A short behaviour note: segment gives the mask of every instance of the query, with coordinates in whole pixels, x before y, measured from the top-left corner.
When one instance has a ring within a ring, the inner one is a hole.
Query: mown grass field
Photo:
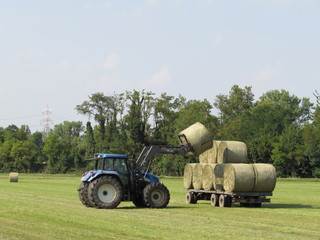
[[[195,205],[189,205],[185,203],[185,193],[183,186],[182,178],[163,178],[162,182],[167,186],[171,194],[171,201],[166,209],[138,209],[130,202],[122,202],[117,209],[107,210],[88,208],[82,205],[78,199],[77,190],[80,180],[80,176],[63,175],[19,175],[19,183],[9,183],[8,174],[0,174],[0,239],[129,239],[315,239],[320,240],[320,180],[278,180],[277,185],[270,203],[263,204],[261,208],[244,208],[234,204],[232,208],[213,208],[208,201],[200,201]]]

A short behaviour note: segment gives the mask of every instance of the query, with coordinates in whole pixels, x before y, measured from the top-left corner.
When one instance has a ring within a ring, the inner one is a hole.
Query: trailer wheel
[[[103,176],[99,178],[90,183],[89,186],[88,190],[89,198],[94,204],[97,208],[109,209],[116,208],[120,203],[122,198],[123,192],[123,188],[120,182],[115,178],[111,176]]]
[[[189,204],[195,204],[197,203],[197,199],[195,193],[191,192],[187,192],[186,197],[186,203]]]
[[[219,197],[219,206],[222,207],[231,207],[231,198],[229,196],[221,194]]]
[[[218,206],[219,206],[219,195],[217,194],[211,194],[210,200],[211,206],[215,207]]]
[[[170,198],[170,194],[168,190],[163,184],[159,183],[150,183],[145,187],[143,191],[144,201],[145,202],[147,207],[154,208],[164,208],[168,205]]]
[[[89,183],[87,182],[81,182],[81,183],[78,189],[77,188],[79,198],[83,205],[85,205],[87,207],[94,207],[94,203],[90,201],[88,194],[88,189]]]

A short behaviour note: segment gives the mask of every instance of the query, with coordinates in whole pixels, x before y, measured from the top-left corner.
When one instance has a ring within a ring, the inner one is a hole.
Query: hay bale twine
[[[224,189],[228,192],[252,192],[254,188],[255,184],[255,172],[253,166],[250,164],[226,164],[224,171]]]
[[[196,123],[190,126],[178,134],[181,135],[185,135],[187,142],[191,144],[194,150],[193,152],[189,152],[188,154],[192,156],[199,156],[199,155],[207,150],[212,147],[212,143],[211,136],[209,132],[205,127],[204,125],[199,122]],[[186,143],[184,138],[181,138],[182,144]]]
[[[276,170],[274,166],[270,164],[252,164],[255,174],[255,185],[253,191],[258,192],[271,192],[274,190],[276,183]]]
[[[18,182],[18,173],[16,172],[12,172],[10,173],[9,174],[9,181],[12,182]]]
[[[227,164],[216,164],[214,167],[214,180],[213,185],[214,183],[214,189],[219,191],[223,191],[224,189],[224,169],[226,165]]]
[[[193,178],[192,183],[193,183],[193,187],[195,190],[199,190],[202,189],[203,170],[203,169],[206,164],[201,163],[197,163],[194,168],[193,174]]]
[[[205,164],[203,168],[202,175],[202,188],[205,190],[210,190],[214,189],[214,184],[213,186],[214,180],[214,170],[215,164]]]
[[[188,163],[185,165],[184,172],[184,188],[187,189],[192,189],[193,187],[192,180],[193,182],[193,174],[194,168],[196,164],[197,163]]]
[[[219,145],[217,162],[220,163],[247,163],[247,147],[245,143],[244,142],[234,141],[222,141]]]
[[[202,163],[208,163],[208,151],[210,150],[208,150],[204,152],[199,155],[199,162]]]

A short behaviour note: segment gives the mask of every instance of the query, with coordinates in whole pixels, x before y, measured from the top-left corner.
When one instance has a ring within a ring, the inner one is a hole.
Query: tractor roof
[[[94,153],[94,158],[123,158],[125,159],[129,157],[126,155],[112,154],[96,153],[95,155]]]

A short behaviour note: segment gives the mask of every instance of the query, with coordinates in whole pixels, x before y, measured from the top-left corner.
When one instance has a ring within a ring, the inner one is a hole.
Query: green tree
[[[273,163],[277,170],[278,175],[282,177],[286,177],[309,176],[308,167],[308,163],[309,162],[305,161],[303,140],[302,129],[297,126],[289,125],[285,129],[279,138],[278,142],[273,143],[272,157]]]
[[[50,132],[45,142],[43,149],[44,154],[47,160],[47,164],[46,171],[50,173],[54,173],[65,172],[66,168],[66,165],[64,157],[63,159],[64,146],[62,142],[60,141],[59,137],[60,136],[55,133]]]
[[[15,171],[19,171],[29,172],[32,168],[32,166],[36,161],[37,152],[36,147],[31,141],[27,140],[23,141],[18,141],[14,143],[11,150],[10,157],[14,160],[15,170]]]

